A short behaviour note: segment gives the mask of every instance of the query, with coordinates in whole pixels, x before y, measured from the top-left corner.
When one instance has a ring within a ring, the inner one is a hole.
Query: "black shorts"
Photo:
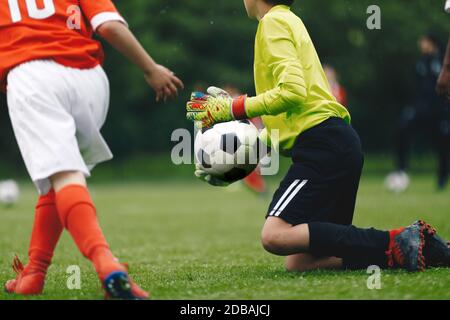
[[[279,217],[290,224],[295,225],[316,221],[343,224],[348,225],[352,223],[358,187],[364,162],[360,139],[355,130],[343,120],[339,118],[331,118],[317,126],[299,135],[291,152],[292,164],[288,172],[275,193],[266,217],[272,216]]]

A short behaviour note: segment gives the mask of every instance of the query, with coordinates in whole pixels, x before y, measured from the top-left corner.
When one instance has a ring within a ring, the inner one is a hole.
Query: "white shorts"
[[[109,83],[106,75],[100,66],[91,69],[83,70],[66,67],[50,60],[37,60],[20,65],[9,72],[7,80],[7,96],[9,113],[17,142],[28,171],[40,194],[47,194],[51,188],[50,177],[56,173],[68,171],[80,171],[88,178],[92,169],[96,164],[112,159],[112,153],[101,135],[100,130],[106,120],[109,104]]]

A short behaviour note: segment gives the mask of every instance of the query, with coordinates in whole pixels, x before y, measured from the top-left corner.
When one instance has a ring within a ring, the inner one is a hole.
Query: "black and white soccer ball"
[[[7,180],[5,181],[0,181],[0,205],[7,206],[7,207],[12,206],[17,203],[19,199],[20,191],[18,184],[13,180]]]
[[[244,178],[257,168],[259,160],[260,141],[258,129],[249,121],[246,120],[242,121],[235,121],[217,124],[210,128],[199,131],[196,136],[194,145],[196,162],[202,170],[223,181],[231,183],[240,180]]]

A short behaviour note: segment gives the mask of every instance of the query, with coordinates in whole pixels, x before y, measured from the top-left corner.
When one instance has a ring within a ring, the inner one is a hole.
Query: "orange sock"
[[[63,229],[58,214],[55,203],[55,194],[52,189],[48,194],[40,197],[37,203],[35,217],[30,244],[29,249],[29,262],[26,268],[26,273],[30,273],[39,272],[46,273],[48,267],[51,263],[54,251]]]
[[[106,276],[109,273],[123,268],[116,260],[109,249],[109,246],[99,225],[96,214],[96,210],[90,195],[86,187],[79,185],[70,185],[65,187],[56,194],[56,203],[60,219],[64,227],[68,230],[80,251],[85,257],[92,261],[96,270],[100,277]]]

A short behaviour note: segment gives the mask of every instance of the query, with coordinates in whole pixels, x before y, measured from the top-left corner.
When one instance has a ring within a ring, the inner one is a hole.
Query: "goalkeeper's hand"
[[[201,180],[208,183],[213,186],[220,187],[226,187],[230,185],[230,183],[219,179],[215,177],[201,169],[199,165],[196,165],[195,176]]]
[[[198,92],[192,93],[191,98],[186,107],[187,113],[187,119],[195,122],[201,124],[201,127],[210,127],[217,123],[246,119],[247,117],[245,110],[245,103],[247,96],[244,95],[234,99],[225,91],[216,87],[209,87],[206,94]]]

